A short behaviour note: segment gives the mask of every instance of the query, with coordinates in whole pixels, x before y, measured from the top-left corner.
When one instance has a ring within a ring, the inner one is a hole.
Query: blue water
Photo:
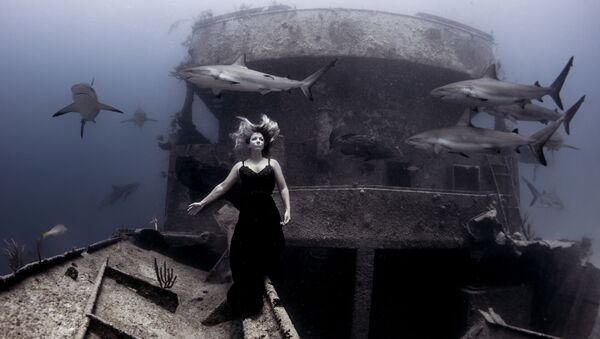
[[[31,259],[34,255],[34,241],[40,233],[60,222],[69,228],[64,235],[48,238],[44,245],[44,255],[51,255],[107,238],[115,228],[147,227],[153,215],[163,222],[166,181],[159,174],[168,169],[168,153],[157,148],[156,135],[168,133],[171,115],[180,109],[185,93],[185,85],[168,75],[188,53],[182,42],[189,35],[194,16],[209,8],[216,15],[236,10],[242,3],[225,1],[203,4],[197,1],[130,1],[125,5],[118,1],[62,1],[54,2],[3,0],[0,7],[0,240],[12,238],[25,245]],[[600,3],[596,1],[549,2],[540,0],[523,2],[485,1],[440,1],[402,3],[388,1],[330,1],[327,7],[316,1],[304,1],[297,8],[328,7],[364,8],[411,14],[421,11],[453,19],[494,34],[505,80],[529,84],[539,80],[543,85],[551,82],[571,55],[575,55],[575,62],[561,94],[566,107],[586,93],[586,102],[573,120],[571,136],[565,138],[567,143],[580,147],[580,151],[563,150],[555,154],[553,164],[539,171],[536,183],[540,188],[555,190],[567,207],[564,211],[527,207],[529,192],[522,186],[523,211],[529,211],[537,235],[551,239],[591,237],[599,254],[600,230],[600,179],[597,174],[600,167],[598,127],[600,123],[598,108],[600,69],[597,64],[600,59],[600,25],[595,17],[600,11]],[[79,116],[74,113],[52,118],[52,114],[71,102],[70,86],[76,83],[89,82],[93,79],[100,101],[123,110],[125,114],[101,111],[96,124],[87,123],[84,138],[79,138]],[[128,200],[106,208],[100,208],[100,201],[111,192],[111,185],[138,182],[142,185]],[[158,123],[149,123],[142,129],[120,122],[130,117],[139,104]],[[526,135],[542,126],[534,123],[520,123],[519,127]],[[520,173],[531,179],[531,167],[523,166]],[[6,261],[0,258],[0,272],[7,273]],[[252,6],[269,6],[271,2],[254,2]],[[490,119],[480,118],[478,124],[491,124]],[[169,34],[169,27],[178,20],[182,20]]]

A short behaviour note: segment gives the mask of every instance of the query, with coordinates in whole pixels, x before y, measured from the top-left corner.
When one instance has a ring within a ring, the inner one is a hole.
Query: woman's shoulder
[[[279,162],[275,159],[273,158],[269,158],[269,161],[271,165],[274,165],[280,167],[280,166]]]
[[[237,162],[233,165],[232,170],[239,170],[243,165],[243,161],[239,161]]]

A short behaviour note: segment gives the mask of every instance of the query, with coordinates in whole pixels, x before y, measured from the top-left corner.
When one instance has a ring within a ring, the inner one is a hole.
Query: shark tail
[[[550,87],[551,91],[549,94],[561,110],[563,109],[563,105],[560,96],[560,91],[563,85],[569,71],[573,64],[573,57],[571,57],[561,72],[551,85]]]
[[[543,148],[547,142],[556,131],[563,122],[566,116],[561,116],[560,118],[541,130],[537,132],[531,136],[532,142],[529,144],[532,149],[538,160],[542,165],[547,166],[547,162],[543,150]]]
[[[565,131],[569,136],[570,132],[570,124],[571,120],[585,99],[585,95],[583,95],[574,105],[569,108],[565,114],[564,127]]]
[[[521,178],[523,179],[530,190],[532,195],[533,196],[529,206],[533,206],[539,196],[539,192],[538,191],[533,184],[523,177]]]
[[[305,96],[312,101],[313,99],[311,91],[311,88],[318,79],[326,72],[336,64],[337,58],[328,64],[315,72],[303,80],[302,79],[302,84],[300,88]]]

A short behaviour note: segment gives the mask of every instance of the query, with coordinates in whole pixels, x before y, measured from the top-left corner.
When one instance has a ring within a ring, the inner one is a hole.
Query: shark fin
[[[536,81],[534,84],[535,87],[542,87],[539,82],[540,81]]]
[[[437,144],[435,144],[433,148],[435,154],[440,154],[442,152],[443,148],[441,145]]]
[[[81,139],[83,139],[84,131],[85,122],[82,118],[81,122],[80,133]]]
[[[313,99],[312,95],[311,88],[318,79],[326,72],[336,64],[337,58],[332,61],[323,67],[304,79],[300,88],[305,96],[312,101]]]
[[[494,63],[490,65],[489,65],[484,72],[482,78],[488,78],[498,80],[496,69],[496,64]]]
[[[570,132],[570,124],[571,120],[585,99],[585,95],[583,95],[574,105],[569,108],[565,114],[564,127],[565,131],[569,136]]]
[[[457,123],[456,126],[467,126],[471,127],[472,126],[471,122],[471,118],[472,110],[468,108],[462,113],[462,114]]]
[[[544,128],[533,134],[530,138],[532,140],[529,145],[531,146],[538,160],[542,165],[546,166],[547,164],[543,151],[543,148],[547,142],[552,136],[563,122],[566,116],[561,116],[560,118]]]
[[[519,134],[519,132],[518,128],[516,128],[512,130],[512,133]]]
[[[111,111],[119,113],[123,113],[122,111],[109,105],[101,103],[98,103],[99,107],[100,110],[104,110]]]
[[[578,147],[566,144],[563,144],[562,146],[563,148],[567,148],[575,150],[580,150],[580,148],[578,148]]]
[[[462,152],[448,152],[448,153],[461,155],[462,156],[466,158],[470,158],[466,153]]]
[[[247,54],[243,53],[234,61],[232,65],[236,65],[242,67],[247,68],[246,63],[246,55]]]
[[[573,57],[571,57],[566,64],[561,72],[550,86],[551,90],[549,94],[561,110],[563,109],[563,105],[560,96],[560,91],[568,74],[569,71],[573,64]]]
[[[72,112],[76,112],[75,104],[73,103],[71,103],[52,115],[52,117],[54,117],[62,115],[66,113]]]
[[[260,94],[263,95],[267,94],[267,93],[271,92],[271,90],[266,88],[260,88],[259,91]]]

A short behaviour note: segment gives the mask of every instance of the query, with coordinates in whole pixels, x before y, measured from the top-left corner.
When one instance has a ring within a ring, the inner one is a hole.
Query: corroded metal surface
[[[194,64],[201,65],[232,62],[239,53],[247,53],[249,60],[277,59],[301,56],[347,56],[377,58],[415,62],[431,66],[446,68],[473,75],[479,74],[488,65],[495,61],[492,49],[493,43],[489,38],[466,28],[424,18],[378,11],[347,9],[305,9],[232,15],[222,19],[213,20],[204,25],[197,25],[192,37],[190,52]]]
[[[429,190],[418,190],[373,186],[371,187],[312,187],[291,189],[293,218],[284,228],[287,244],[299,246],[390,249],[397,248],[459,248],[468,245],[468,232],[464,226],[469,219],[486,210],[497,201],[495,195],[464,192],[449,192]]]

